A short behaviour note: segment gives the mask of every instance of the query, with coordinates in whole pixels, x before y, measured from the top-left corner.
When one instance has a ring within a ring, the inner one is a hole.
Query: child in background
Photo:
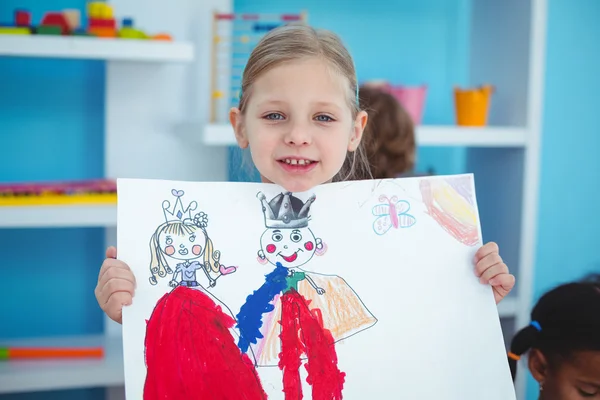
[[[540,389],[539,400],[571,400],[585,398],[600,398],[600,281],[595,276],[583,281],[561,285],[546,293],[540,298],[532,312],[530,325],[520,330],[513,338],[508,356],[513,379],[516,377],[517,362],[523,354],[528,353],[528,365],[530,373],[539,384]]]
[[[243,74],[240,106],[231,110],[230,119],[239,147],[250,148],[253,162],[260,173],[262,182],[278,184],[290,192],[304,192],[324,183],[355,179],[369,169],[361,141],[368,116],[360,107],[358,99],[358,84],[352,58],[337,36],[327,31],[317,31],[304,25],[288,25],[271,31],[263,37],[251,54]],[[130,268],[118,259],[115,247],[110,247],[99,274],[96,295],[99,304],[109,317],[120,323],[123,306],[131,304],[135,286],[135,278]],[[477,251],[474,261],[474,273],[482,284],[492,285],[496,303],[502,300],[514,286],[514,276],[510,274],[495,243],[487,243]],[[180,375],[177,360],[187,355],[169,355],[172,365],[160,366],[165,375],[154,373],[151,384],[159,388],[149,398],[182,398],[180,393],[197,396],[203,389],[210,390],[210,377],[204,379],[198,376],[184,380]],[[298,356],[297,365],[284,369],[283,381],[286,398],[301,398],[299,370],[301,364]],[[333,374],[327,378],[330,388],[337,393],[321,394],[322,398],[335,399],[341,398],[343,373],[337,370],[337,362],[327,368]],[[241,390],[237,398],[254,399],[264,398],[260,388],[255,389],[233,384],[227,386]],[[189,332],[174,332],[165,329],[163,341],[188,340]],[[216,362],[215,348],[194,351],[194,357],[204,358],[206,362]],[[203,296],[202,287],[191,288],[179,286],[172,291],[181,296],[193,290],[196,296]],[[155,362],[147,359],[148,373],[156,368]],[[230,399],[222,393],[211,393],[212,398]],[[311,329],[324,330],[320,324],[313,324]],[[195,315],[187,313],[185,319],[195,319]],[[313,358],[320,355],[311,353],[308,362]],[[333,359],[338,359],[332,345]],[[325,332],[310,332],[322,336]],[[196,365],[206,365],[199,361]]]
[[[401,104],[393,95],[374,85],[365,85],[360,87],[359,93],[361,109],[366,111],[369,117],[363,137],[365,152],[371,168],[371,174],[374,179],[396,178],[411,175],[415,165],[416,145],[414,126],[411,117]],[[371,176],[366,176],[362,179],[370,179]]]

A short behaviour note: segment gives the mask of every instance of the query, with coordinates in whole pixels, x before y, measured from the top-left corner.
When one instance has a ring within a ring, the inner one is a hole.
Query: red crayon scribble
[[[252,362],[246,354],[242,355],[229,330],[235,323],[234,319],[223,312],[208,295],[198,290],[180,286],[163,296],[158,302],[147,324],[145,343],[147,372],[144,390],[144,400],[180,400],[220,399],[227,400],[263,400],[267,398]]]
[[[332,334],[323,325],[320,310],[311,311],[307,300],[293,289],[281,296],[282,307],[281,332],[281,349],[279,366],[283,373],[283,385],[286,400],[299,400],[303,398],[299,370],[302,353],[306,354],[307,360],[305,367],[308,373],[307,381],[312,387],[312,400],[341,400],[345,374],[338,369],[338,362]]]
[[[434,200],[431,185],[427,180],[423,180],[419,183],[423,201],[427,209],[427,213],[445,230],[460,242],[466,245],[471,246],[477,245],[480,241],[479,236],[478,227],[473,225],[464,224],[451,214],[446,212],[434,203]]]

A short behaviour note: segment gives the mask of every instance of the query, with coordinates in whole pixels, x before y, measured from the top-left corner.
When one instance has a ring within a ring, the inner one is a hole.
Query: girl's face
[[[165,232],[161,232],[159,236],[159,242],[160,248],[166,255],[179,260],[190,260],[198,258],[202,255],[205,249],[206,241],[206,237],[203,231],[198,229],[190,233],[184,231],[182,236],[176,234]]]
[[[243,148],[250,147],[253,161],[261,175],[263,182],[275,183],[292,192],[302,192],[329,181],[338,173],[342,166],[348,151],[354,151],[359,145],[368,115],[361,111],[354,119],[348,102],[349,84],[347,79],[333,70],[329,64],[316,58],[279,64],[258,78],[250,89],[250,95],[244,115],[236,108],[231,110],[230,117],[239,146]]]
[[[261,244],[261,249],[269,262],[274,265],[279,261],[285,268],[296,268],[308,262],[314,255],[317,248],[317,240],[311,230],[308,227],[296,229],[267,229],[262,235],[260,240]]]
[[[566,400],[589,399],[600,399],[600,351],[583,351],[573,354],[572,357],[551,364],[547,364],[544,357],[535,349],[534,353],[530,354],[530,369],[534,378],[540,382],[543,388],[540,394],[540,400]]]

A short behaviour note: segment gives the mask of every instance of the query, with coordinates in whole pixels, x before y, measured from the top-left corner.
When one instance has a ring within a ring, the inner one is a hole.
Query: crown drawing
[[[184,208],[181,198],[184,194],[184,190],[179,190],[173,189],[171,193],[176,197],[176,200],[172,210],[170,210],[171,204],[168,200],[163,200],[162,206],[166,222],[178,222],[190,221],[190,223],[192,219],[191,212],[197,208],[197,201],[192,201],[188,206]]]
[[[302,228],[308,226],[310,207],[317,197],[313,194],[305,203],[298,198],[293,196],[291,192],[281,193],[274,197],[271,201],[267,202],[266,197],[262,192],[258,192],[257,197],[261,202],[265,221],[266,228]]]

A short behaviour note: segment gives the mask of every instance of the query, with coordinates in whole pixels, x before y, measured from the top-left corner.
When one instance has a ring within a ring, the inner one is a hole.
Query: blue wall
[[[103,145],[104,63],[90,62],[7,58],[0,61],[0,182],[14,182],[28,180],[52,180],[97,178],[103,175]],[[98,271],[103,255],[103,231],[99,229],[13,229],[0,231],[0,248],[2,252],[0,290],[0,338],[87,334],[102,332],[103,319],[93,293]],[[34,22],[39,22],[46,10],[78,7],[83,10],[85,0],[1,0],[0,5],[0,22],[12,22],[13,8],[28,8],[32,13]],[[9,395],[0,396],[1,400],[103,399],[103,389]]]
[[[536,254],[535,289],[535,301],[544,292],[556,285],[567,281],[580,278],[590,272],[600,272],[600,256],[596,250],[600,217],[596,210],[596,199],[600,198],[600,115],[597,108],[600,103],[600,46],[598,42],[600,35],[600,3],[596,0],[580,0],[573,2],[550,0],[549,4],[545,90],[538,231]],[[531,378],[527,399],[537,399],[537,386]]]

